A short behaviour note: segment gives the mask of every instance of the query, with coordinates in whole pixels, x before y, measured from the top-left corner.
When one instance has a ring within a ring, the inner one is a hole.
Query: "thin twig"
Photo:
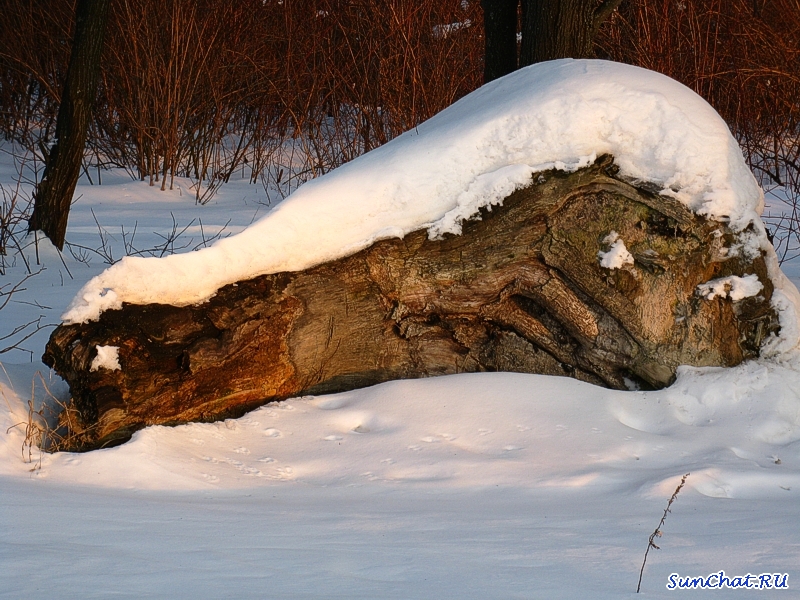
[[[669,500],[663,515],[658,525],[652,534],[650,535],[647,548],[644,555],[644,558],[640,572],[636,593],[640,592],[642,577],[648,555],[651,548],[660,549],[654,542],[654,538],[662,536],[662,528],[668,515],[671,511],[671,506],[676,499],[679,493],[683,487],[690,473],[686,473],[682,478],[680,483],[677,487]]]

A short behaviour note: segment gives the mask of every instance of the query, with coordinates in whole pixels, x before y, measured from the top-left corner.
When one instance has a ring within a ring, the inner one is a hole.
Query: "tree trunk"
[[[484,82],[488,82],[508,74],[516,70],[518,65],[517,50],[518,0],[482,0],[482,4],[484,20],[484,39],[485,43],[484,66]]]
[[[762,339],[779,328],[770,300],[773,289],[762,255],[750,260],[731,251],[739,237],[723,224],[698,217],[675,200],[639,189],[619,180],[610,157],[603,157],[594,165],[571,174],[555,171],[535,175],[531,185],[510,195],[503,204],[464,224],[463,234],[431,241],[423,229],[400,239],[385,240],[351,256],[298,272],[265,275],[224,287],[210,300],[197,306],[129,305],[103,313],[97,322],[60,326],[53,334],[42,359],[68,381],[72,394],[67,437],[71,449],[87,449],[120,442],[145,425],[220,419],[238,415],[261,404],[300,395],[338,392],[396,379],[480,371],[510,371],[568,376],[621,390],[633,385],[654,389],[670,384],[680,364],[729,366],[758,355]],[[763,287],[759,295],[734,302],[719,296],[708,300],[698,294],[698,285],[717,278],[755,274]],[[608,250],[615,231],[633,256],[630,263],[603,268],[598,253]],[[100,346],[117,346],[121,370],[90,368]]]
[[[96,92],[104,34],[108,15],[110,0],[77,0],[74,40],[56,124],[55,142],[47,157],[44,174],[35,191],[34,210],[29,222],[29,231],[41,230],[59,250],[63,249],[70,207],[82,164],[85,142]]]
[[[592,58],[594,54],[593,50],[594,28],[594,12],[597,4],[596,0],[529,0],[523,30],[520,67],[540,62],[562,58]]]
[[[563,58],[590,58],[594,56],[593,41],[601,25],[619,5],[622,0],[604,0],[600,3],[596,0],[521,0],[522,25],[521,30],[522,46],[517,59],[517,25],[520,0],[482,0],[484,15],[485,54],[484,59],[484,82],[488,82],[514,71],[518,68],[545,61]]]

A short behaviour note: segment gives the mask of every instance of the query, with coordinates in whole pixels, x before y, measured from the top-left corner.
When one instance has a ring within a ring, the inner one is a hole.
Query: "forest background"
[[[101,78],[82,171],[94,183],[100,183],[105,167],[123,167],[134,177],[168,189],[177,177],[191,178],[196,202],[206,203],[218,187],[240,170],[252,183],[279,188],[285,195],[304,181],[324,173],[416,126],[483,83],[483,13],[478,0],[214,0],[121,0],[113,3],[102,59]],[[791,209],[768,222],[780,257],[789,259],[800,245],[796,223],[800,181],[800,0],[628,0],[605,22],[595,40],[596,56],[657,70],[684,83],[709,101],[729,123],[761,185],[789,202]],[[31,172],[38,178],[52,140],[74,27],[75,2],[60,0],[6,0],[0,25],[0,133],[18,151],[22,149]],[[15,223],[25,222],[30,206],[6,192],[0,216],[0,253],[4,252]]]

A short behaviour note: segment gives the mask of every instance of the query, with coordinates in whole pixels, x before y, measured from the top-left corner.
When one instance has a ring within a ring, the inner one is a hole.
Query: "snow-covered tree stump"
[[[657,389],[671,383],[680,364],[731,366],[758,354],[762,341],[779,326],[770,301],[773,289],[763,257],[733,250],[741,238],[724,224],[697,216],[677,201],[620,181],[611,157],[602,157],[593,165],[570,174],[554,171],[535,175],[530,185],[508,196],[502,205],[464,224],[463,234],[432,241],[424,229],[400,239],[383,240],[353,255],[302,271],[261,276],[223,287],[209,301],[195,306],[129,305],[104,312],[96,322],[60,326],[51,337],[44,358],[70,385],[80,449],[120,443],[145,425],[215,420],[238,415],[264,403],[299,395],[338,392],[396,379],[493,370],[568,376],[621,390],[634,385]]]

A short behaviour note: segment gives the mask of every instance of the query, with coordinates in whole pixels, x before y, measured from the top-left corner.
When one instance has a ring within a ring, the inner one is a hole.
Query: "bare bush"
[[[25,157],[19,158],[3,148],[1,151],[10,155],[16,161],[17,175],[11,184],[0,183],[0,276],[6,275],[8,268],[14,266],[17,261],[23,262],[27,273],[32,273],[31,266],[28,262],[23,251],[23,239],[27,231],[27,224],[32,208],[32,199],[29,193],[25,174],[27,167]]]
[[[291,0],[243,0],[233,3],[220,0],[128,0],[114,4],[103,59],[102,82],[86,155],[85,175],[94,167],[114,165],[128,169],[131,175],[166,189],[178,175],[192,178],[195,202],[204,203],[236,173],[286,194],[301,184],[385,142],[420,123],[480,85],[483,71],[482,11],[478,0]],[[646,0],[625,3],[602,27],[596,41],[597,55],[659,71],[684,83],[706,98],[731,125],[754,172],[780,206],[766,217],[780,254],[788,258],[800,250],[795,210],[800,194],[800,104],[800,0]],[[45,157],[51,137],[71,37],[74,3],[57,0],[6,0],[0,27],[0,133]]]
[[[39,315],[38,317],[27,322],[14,325],[9,331],[0,330],[0,355],[15,350],[20,350],[33,356],[33,352],[22,347],[23,343],[40,331],[56,325],[52,324],[43,324],[44,315]],[[6,307],[15,294],[25,291],[24,284],[30,279],[41,273],[41,269],[26,275],[20,280],[13,283],[0,284],[0,311]]]
[[[196,202],[203,203],[241,166],[253,181],[277,182],[283,189],[325,172],[415,126],[479,85],[482,69],[481,13],[479,2],[456,0],[417,3],[404,0],[295,0],[245,0],[235,3],[207,0],[189,3],[178,0],[131,0],[114,4],[103,60],[102,82],[87,152],[87,164],[125,166],[134,176],[165,188],[173,185],[175,175],[193,179]],[[18,140],[46,156],[72,27],[72,4],[50,0],[9,0],[8,18],[0,22],[0,105],[4,108],[0,126],[6,138]]]
[[[74,1],[52,0],[8,0],[3,3],[3,17],[0,21],[0,131],[5,138],[16,140],[30,147],[39,142],[46,146],[54,131],[63,77],[66,72],[69,55],[69,42],[74,19]]]

